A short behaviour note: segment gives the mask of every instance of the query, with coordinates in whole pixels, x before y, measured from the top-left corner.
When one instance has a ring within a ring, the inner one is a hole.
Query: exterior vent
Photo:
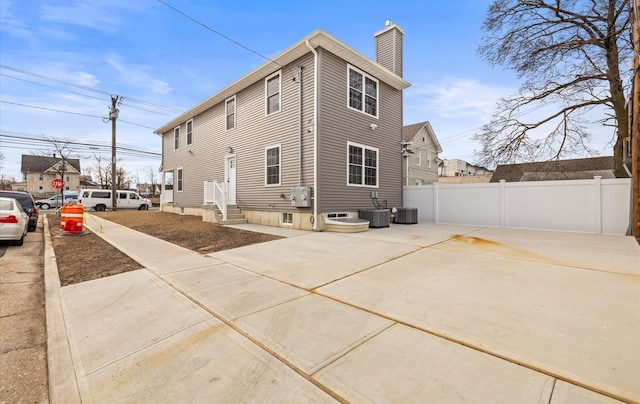
[[[417,217],[417,208],[397,208],[397,212],[395,214],[395,223],[402,224],[415,224],[418,222]]]
[[[376,228],[389,227],[390,217],[390,209],[364,209],[359,211],[359,218],[367,220],[370,222],[369,227],[372,228]]]

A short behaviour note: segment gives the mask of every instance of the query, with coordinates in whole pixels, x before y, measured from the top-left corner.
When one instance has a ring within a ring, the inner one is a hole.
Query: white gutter
[[[313,201],[313,223],[312,230],[317,231],[318,206],[317,202],[318,188],[318,161],[317,156],[318,152],[317,135],[317,116],[318,82],[318,55],[314,48],[310,44],[309,40],[306,40],[306,45],[314,55],[314,76],[313,115],[313,132],[314,144],[313,149],[314,161],[313,166],[314,164],[313,194],[314,192]]]

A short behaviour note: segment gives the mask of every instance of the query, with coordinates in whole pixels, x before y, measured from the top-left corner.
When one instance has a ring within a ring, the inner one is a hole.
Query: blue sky
[[[194,23],[156,0],[96,0],[42,1],[0,0],[0,63],[5,66],[93,89],[125,96],[118,123],[118,142],[137,149],[160,152],[161,139],[145,126],[156,128],[262,64],[265,60]],[[454,4],[448,1],[380,1],[358,2],[327,0],[320,2],[236,2],[208,0],[163,0],[179,10],[262,55],[274,56],[319,27],[373,60],[373,33],[383,28],[386,19],[390,19],[404,30],[404,78],[413,85],[404,92],[404,123],[409,124],[429,120],[444,150],[440,158],[459,158],[472,162],[475,145],[469,137],[489,118],[498,98],[514,93],[519,85],[516,75],[499,67],[494,68],[478,57],[477,48],[482,36],[481,24],[491,0],[468,0]],[[111,125],[101,119],[20,106],[15,103],[98,116],[108,116],[109,96],[3,68],[0,73],[0,131],[111,144]],[[0,149],[5,155],[3,174],[20,179],[20,154],[42,151],[41,147],[10,148],[0,142]],[[159,167],[160,159],[144,159],[126,156],[119,164],[133,174],[138,173],[143,181],[145,167]],[[82,160],[83,168],[94,163],[90,160]]]

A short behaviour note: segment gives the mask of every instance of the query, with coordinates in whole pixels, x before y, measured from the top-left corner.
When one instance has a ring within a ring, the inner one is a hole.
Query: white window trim
[[[348,108],[354,111],[357,111],[370,117],[375,117],[373,118],[379,119],[380,106],[380,84],[379,80],[357,68],[349,64],[347,65],[346,100],[346,104]],[[363,86],[364,86],[365,80],[366,77],[376,82],[376,115],[372,115],[366,112],[365,111],[365,102],[364,97],[365,91],[364,87],[363,88],[363,98],[362,103],[363,107],[362,110],[354,108],[350,106],[350,93],[349,70],[353,70],[363,75]]]
[[[184,192],[184,182],[185,180],[184,175],[184,171],[183,167],[178,167],[177,169],[176,167],[175,180],[175,187],[177,192]],[[180,172],[183,175],[179,175]]]
[[[281,212],[280,219],[280,224],[283,226],[293,226],[294,219],[293,214],[292,212]],[[284,216],[286,215],[290,215],[291,217],[291,222],[285,222],[284,220]]]
[[[276,144],[265,147],[264,160],[264,181],[265,187],[276,187],[281,185],[282,175],[282,149],[281,144]],[[274,148],[277,148],[279,152],[279,168],[278,183],[274,184],[267,184],[267,151]]]
[[[186,145],[188,146],[193,144],[193,134],[194,130],[193,123],[193,119],[191,119],[187,121],[185,127],[185,131]],[[189,134],[189,123],[191,126],[191,131]],[[191,137],[191,142],[189,142],[189,137]]]
[[[432,168],[432,156],[431,152],[427,152],[427,166],[428,168]]]
[[[225,100],[224,108],[225,126],[225,131],[234,130],[237,126],[237,104],[236,95],[234,95]],[[228,103],[233,100],[234,102],[234,107],[233,111],[234,119],[234,123],[233,127],[229,127],[227,126],[228,122],[228,116],[227,107]],[[265,88],[265,100],[266,98],[266,87]],[[265,81],[265,86],[266,86],[266,82]]]
[[[379,188],[380,159],[380,153],[378,148],[372,147],[357,143],[348,141],[346,149],[346,185],[350,187],[378,188]],[[359,147],[363,149],[363,161],[362,184],[353,184],[349,182],[349,150],[350,146]],[[364,184],[365,172],[364,174],[365,149],[373,150],[376,151],[376,185],[368,185]]]
[[[178,150],[180,147],[180,126],[178,126],[173,129],[173,138],[174,150]],[[177,138],[178,142],[177,143],[177,148],[176,145],[176,130],[177,132]]]
[[[416,153],[416,157],[417,161],[416,164],[417,166],[421,166],[422,156],[422,152],[421,150],[417,150]]]
[[[265,116],[269,116],[274,115],[278,113],[282,110],[282,77],[281,70],[276,72],[265,78],[264,85],[265,109]],[[275,76],[279,76],[278,100],[279,109],[270,113],[268,111],[268,81]]]

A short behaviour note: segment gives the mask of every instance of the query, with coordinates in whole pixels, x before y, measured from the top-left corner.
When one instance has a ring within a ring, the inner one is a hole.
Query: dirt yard
[[[170,242],[203,254],[234,248],[277,239],[281,237],[225,227],[218,224],[203,222],[201,216],[183,216],[175,214],[152,211],[121,210],[114,212],[91,212],[91,214]],[[78,283],[141,268],[140,265],[93,233],[86,231],[81,235],[65,236],[60,235],[60,219],[54,214],[48,214],[48,218],[61,282],[61,286]]]

